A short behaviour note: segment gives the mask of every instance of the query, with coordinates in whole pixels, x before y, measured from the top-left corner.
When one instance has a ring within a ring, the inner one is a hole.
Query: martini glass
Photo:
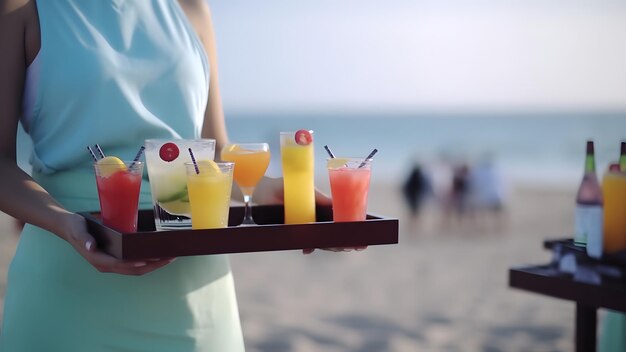
[[[221,151],[221,159],[224,161],[234,162],[235,164],[233,179],[243,193],[245,214],[241,225],[255,225],[251,211],[252,197],[255,187],[264,175],[269,164],[270,160],[269,144],[265,143],[232,143],[224,146]]]

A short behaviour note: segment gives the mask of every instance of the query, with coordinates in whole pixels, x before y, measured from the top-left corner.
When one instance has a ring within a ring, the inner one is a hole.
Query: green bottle
[[[602,254],[603,205],[602,192],[596,173],[596,167],[593,141],[587,141],[585,163],[585,171],[577,193],[576,202],[575,225],[575,232],[574,241],[576,245],[587,247],[587,251],[591,256],[598,257]]]

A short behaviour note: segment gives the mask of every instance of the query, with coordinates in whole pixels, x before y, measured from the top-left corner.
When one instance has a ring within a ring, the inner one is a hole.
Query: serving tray
[[[138,231],[134,233],[122,233],[102,224],[99,212],[85,212],[79,213],[86,218],[89,231],[95,237],[99,249],[119,259],[130,260],[216,254],[292,250],[314,248],[348,247],[397,244],[399,223],[398,219],[368,214],[366,221],[346,222],[332,222],[332,208],[328,206],[318,206],[316,210],[317,222],[304,224],[284,224],[284,210],[282,205],[253,206],[253,217],[259,226],[236,226],[242,222],[244,211],[243,207],[230,207],[228,228],[194,230],[190,229],[155,231],[153,210],[140,210],[138,214]]]

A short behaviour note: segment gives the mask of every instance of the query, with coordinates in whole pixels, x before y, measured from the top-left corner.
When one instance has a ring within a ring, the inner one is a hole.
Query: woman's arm
[[[219,86],[217,53],[215,35],[210,10],[205,0],[178,0],[181,6],[195,30],[203,45],[208,58],[210,70],[209,95],[201,134],[203,138],[212,138],[216,140],[216,149],[219,158],[219,152],[224,145],[229,141],[226,129],[223,108]]]
[[[18,167],[16,160],[16,138],[27,64],[32,61],[40,46],[39,30],[37,12],[34,0],[0,0],[0,65],[0,210],[16,218],[49,231],[68,242],[89,262],[99,271],[135,275],[142,275],[170,262],[166,260],[154,262],[123,262],[96,250],[94,238],[88,233],[84,218],[63,208],[51,195]]]
[[[27,62],[27,46],[26,41],[27,25],[36,14],[33,3],[26,0],[8,0],[0,2],[0,53],[0,78],[0,122],[0,169],[2,173],[2,182],[0,182],[0,209],[8,214],[58,234],[63,232],[63,227],[61,219],[65,219],[69,212],[65,211],[53,198],[16,165],[16,137],[18,120],[21,113],[20,109]]]

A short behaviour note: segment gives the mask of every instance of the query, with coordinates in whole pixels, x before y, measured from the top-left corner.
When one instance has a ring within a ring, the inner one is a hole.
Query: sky
[[[424,0],[209,0],[217,37],[221,91],[225,108],[230,111],[315,110],[501,111],[626,110],[626,2],[615,0],[578,1],[574,0],[478,0],[472,1]]]

